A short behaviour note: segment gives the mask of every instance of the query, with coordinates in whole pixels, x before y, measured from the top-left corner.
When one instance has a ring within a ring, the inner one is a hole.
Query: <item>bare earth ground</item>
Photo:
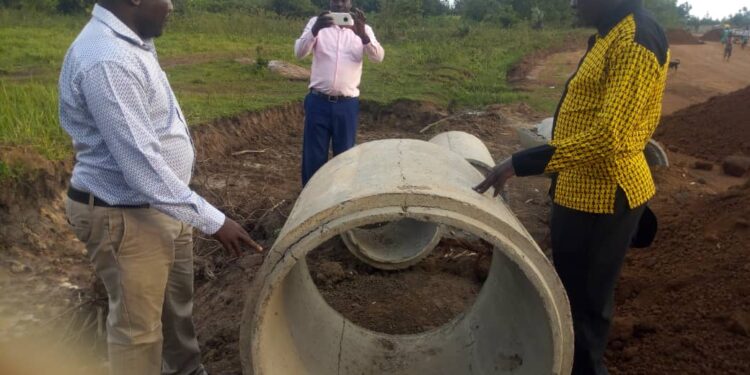
[[[689,167],[695,159],[688,155],[669,153],[674,167],[656,172],[659,193],[652,204],[662,219],[662,231],[654,249],[629,255],[618,292],[618,318],[608,359],[614,374],[750,373],[750,340],[742,334],[742,321],[750,310],[747,277],[747,247],[734,229],[738,218],[750,214],[744,207],[743,195],[725,197],[724,192],[744,180],[722,176],[718,169],[700,172]],[[77,344],[95,345],[102,359],[102,315],[106,308],[79,244],[69,236],[58,199],[52,194],[2,201],[2,241],[11,251],[0,253],[0,342],[36,331],[62,346]],[[299,192],[299,163],[302,113],[299,105],[293,105],[222,121],[194,130],[199,157],[195,186],[205,196],[245,224],[250,233],[270,248]],[[336,241],[318,250],[311,260],[313,276],[329,303],[358,324],[387,332],[416,332],[434,327],[463,311],[481,286],[484,266],[490,259],[480,243],[463,243],[450,238],[443,241],[431,258],[410,270],[392,273],[373,270],[355,261]],[[263,260],[263,254],[247,254],[236,260],[226,259],[215,243],[197,236],[196,241],[196,321],[207,367],[214,374],[240,374],[237,340],[245,289]],[[484,140],[496,160],[507,156],[519,147],[514,128],[529,125],[550,114],[536,113],[523,105],[489,107],[481,111],[452,114],[427,103],[400,101],[386,107],[364,103],[358,143],[385,138],[428,138],[444,130],[464,130]],[[721,63],[721,46],[710,44],[673,47],[673,57],[681,59],[680,71],[671,74],[665,102],[665,113],[750,85],[750,51],[736,50],[732,63]],[[545,194],[549,184],[544,178],[515,179],[510,186],[510,205],[538,242],[545,248],[549,202]],[[545,90],[548,97],[558,96],[566,77],[574,70],[581,53],[565,52],[551,56],[526,71],[531,72],[518,85],[527,91]],[[424,126],[449,115],[456,116],[424,134],[418,133]],[[18,209],[51,199],[55,202],[38,212]],[[65,181],[64,173],[46,184],[61,189]],[[704,228],[707,220],[722,223],[716,228]],[[702,246],[707,238],[713,244],[710,251]],[[37,191],[39,184],[30,183],[26,190]],[[50,335],[51,327],[63,333]],[[93,373],[102,373],[95,364]]]
[[[663,103],[663,114],[667,115],[691,105],[702,103],[712,96],[729,93],[750,85],[750,48],[743,50],[737,47],[730,62],[723,62],[723,46],[716,42],[708,42],[701,45],[671,45],[671,60],[680,60],[679,70],[671,72]],[[541,64],[535,66],[526,77],[527,81],[522,84],[524,88],[539,93],[551,92],[559,96],[559,90],[560,82],[564,82],[575,70],[584,50],[577,50],[552,55]]]

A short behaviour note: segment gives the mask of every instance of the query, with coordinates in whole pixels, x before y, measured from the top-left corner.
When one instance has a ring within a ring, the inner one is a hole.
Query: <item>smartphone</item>
[[[342,26],[354,26],[354,19],[350,13],[340,12],[332,12],[327,14],[332,18],[335,25]]]

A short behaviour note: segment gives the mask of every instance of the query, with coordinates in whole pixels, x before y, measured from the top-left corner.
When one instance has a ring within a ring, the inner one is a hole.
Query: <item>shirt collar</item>
[[[153,42],[151,39],[143,41],[135,32],[126,25],[116,16],[108,10],[100,5],[96,4],[93,9],[92,16],[101,22],[121,38],[146,50],[153,50]]]
[[[597,29],[600,36],[605,36],[621,21],[629,15],[639,10],[643,7],[643,0],[623,0],[621,4],[607,14],[597,26]]]

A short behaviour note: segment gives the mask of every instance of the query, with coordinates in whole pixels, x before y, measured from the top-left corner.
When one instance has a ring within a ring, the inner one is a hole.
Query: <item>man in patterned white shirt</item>
[[[66,213],[76,235],[86,245],[89,256],[108,293],[109,305],[107,327],[110,373],[147,375],[166,374],[205,374],[192,319],[193,287],[192,227],[213,236],[234,256],[239,256],[242,245],[263,251],[239,224],[230,219],[189,188],[195,155],[186,122],[165,74],[160,67],[152,39],[160,36],[173,6],[171,0],[100,0],[93,10],[93,16],[69,49],[64,62],[59,83],[61,125],[73,139],[76,158],[66,204]]]

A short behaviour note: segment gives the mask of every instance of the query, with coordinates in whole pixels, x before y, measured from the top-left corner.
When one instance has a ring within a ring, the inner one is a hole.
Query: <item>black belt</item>
[[[93,197],[93,205],[100,207],[116,208],[133,209],[139,209],[148,208],[151,206],[148,204],[134,205],[112,205],[94,196],[91,193],[80,191],[70,186],[67,192],[67,196],[72,200],[76,202],[88,205],[91,197]]]
[[[357,97],[338,95],[340,96],[330,95],[329,95],[323,92],[319,91],[315,89],[309,89],[312,94],[326,98],[329,102],[338,102],[339,100],[343,100],[356,99]]]

